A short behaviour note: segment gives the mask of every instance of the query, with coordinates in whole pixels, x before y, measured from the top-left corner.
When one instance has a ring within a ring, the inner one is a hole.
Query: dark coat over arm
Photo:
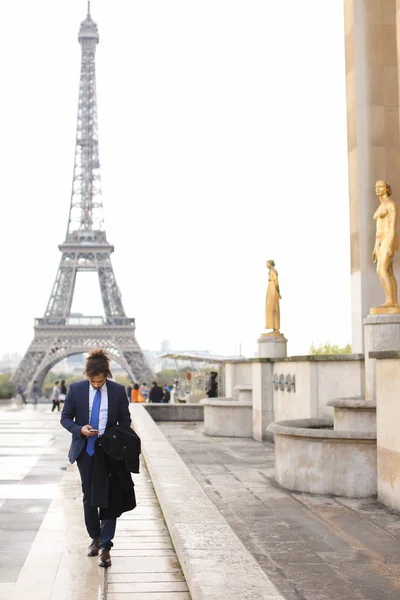
[[[139,459],[141,448],[141,442],[139,437],[131,428],[129,431],[118,425],[106,429],[105,433],[97,438],[95,444],[91,496],[91,504],[100,508],[100,519],[118,518],[123,512],[132,510],[136,505],[134,486],[129,472],[139,473]]]

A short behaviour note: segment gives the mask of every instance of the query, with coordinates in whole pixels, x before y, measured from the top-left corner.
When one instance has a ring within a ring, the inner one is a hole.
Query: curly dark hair
[[[86,359],[86,365],[84,373],[88,378],[100,375],[104,375],[108,378],[112,378],[112,374],[110,368],[110,358],[107,352],[103,349],[95,349],[91,351]]]

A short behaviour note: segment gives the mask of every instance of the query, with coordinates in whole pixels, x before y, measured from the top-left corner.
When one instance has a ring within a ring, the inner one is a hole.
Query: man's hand
[[[81,435],[83,435],[87,437],[90,437],[98,434],[98,431],[93,429],[89,424],[84,426],[81,429]]]

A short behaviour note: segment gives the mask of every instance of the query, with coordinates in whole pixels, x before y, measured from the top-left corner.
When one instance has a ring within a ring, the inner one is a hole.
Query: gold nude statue
[[[398,308],[397,285],[396,279],[393,272],[393,258],[399,246],[397,231],[396,232],[398,210],[396,205],[391,196],[391,188],[389,182],[382,180],[376,181],[376,194],[380,200],[380,204],[373,217],[376,222],[376,236],[373,254],[373,260],[377,267],[377,272],[384,290],[386,298],[384,303],[379,308],[371,309],[371,313],[374,314],[381,312],[398,312],[390,309]]]
[[[265,329],[273,329],[273,333],[280,335],[279,328],[280,330],[280,314],[279,301],[281,298],[278,279],[278,273],[275,269],[275,264],[273,260],[268,260],[266,265],[269,270],[267,293],[266,298],[265,321]]]

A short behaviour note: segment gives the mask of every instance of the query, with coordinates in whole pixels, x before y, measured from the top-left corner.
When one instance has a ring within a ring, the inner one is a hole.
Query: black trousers
[[[77,460],[77,465],[79,470],[82,484],[84,515],[86,528],[88,533],[91,538],[100,540],[100,548],[107,548],[109,551],[113,545],[112,539],[114,538],[116,526],[116,519],[107,519],[100,521],[99,516],[99,508],[94,506],[90,505],[91,490],[93,467],[93,457],[88,455],[85,447]]]

